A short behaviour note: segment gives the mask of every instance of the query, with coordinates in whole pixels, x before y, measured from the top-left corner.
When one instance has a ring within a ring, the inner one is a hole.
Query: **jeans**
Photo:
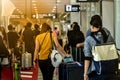
[[[39,67],[42,73],[43,79],[44,80],[53,80],[54,68],[52,64],[51,65],[51,60],[49,59],[45,60],[41,60],[37,61],[39,62]]]

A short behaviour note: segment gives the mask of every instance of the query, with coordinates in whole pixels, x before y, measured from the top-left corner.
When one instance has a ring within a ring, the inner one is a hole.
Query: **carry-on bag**
[[[71,49],[70,52],[72,53],[73,59],[74,61],[83,62],[84,60],[84,54],[82,46],[81,48],[73,47],[69,48]]]
[[[23,53],[22,56],[21,60],[22,58],[21,63],[21,68],[24,69],[30,69],[32,66],[32,57],[31,53],[25,52],[27,53]]]
[[[19,63],[18,61],[14,63],[14,65],[13,70],[14,68],[13,73],[13,80],[21,80],[20,67],[20,61]]]
[[[59,80],[83,80],[83,76],[84,68],[82,63],[78,62],[74,62],[66,63],[64,62],[60,64],[59,67]]]

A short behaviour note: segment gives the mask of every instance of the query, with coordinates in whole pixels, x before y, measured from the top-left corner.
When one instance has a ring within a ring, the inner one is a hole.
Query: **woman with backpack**
[[[101,44],[102,43],[107,42],[105,43],[113,42],[114,44],[114,39],[112,37],[110,33],[107,29],[102,27],[102,20],[100,16],[99,15],[95,15],[93,16],[92,17],[90,22],[90,26],[91,34],[87,37],[86,37],[84,45],[84,51],[85,59],[84,63],[85,61],[84,66],[84,80],[117,80],[116,77],[116,71],[112,72],[114,73],[109,72],[110,70],[107,72],[100,74],[97,73],[95,65],[93,59],[94,58],[92,52],[92,47],[96,45],[97,43],[98,40]],[[106,69],[110,66],[105,65]]]

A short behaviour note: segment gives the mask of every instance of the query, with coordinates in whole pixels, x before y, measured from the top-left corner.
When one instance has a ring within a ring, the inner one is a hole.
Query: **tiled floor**
[[[43,80],[41,74],[41,72],[38,67],[38,80]],[[54,72],[54,76],[53,80],[58,80],[58,74],[57,76]]]

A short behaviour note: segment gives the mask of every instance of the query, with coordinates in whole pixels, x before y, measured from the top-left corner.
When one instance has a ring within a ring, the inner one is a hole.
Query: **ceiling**
[[[34,14],[43,14],[58,13],[63,13],[64,12],[64,8],[66,4],[69,4],[69,0],[11,0],[15,6],[16,8],[13,13],[14,14],[20,14],[27,15],[27,17],[29,17]]]

